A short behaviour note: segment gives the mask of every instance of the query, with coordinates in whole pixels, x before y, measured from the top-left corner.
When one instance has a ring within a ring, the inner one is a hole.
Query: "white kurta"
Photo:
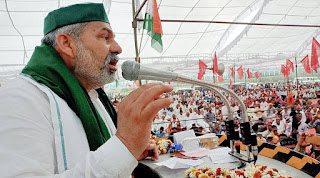
[[[80,120],[76,115],[69,107],[67,103],[46,87],[39,84],[27,77],[23,76],[19,77],[9,82],[4,86],[0,88],[0,159],[0,177],[31,177],[35,176],[62,177],[129,177],[138,163],[134,157],[121,141],[114,135],[116,131],[110,117],[97,97],[95,91],[89,93],[94,104],[107,126],[112,136],[109,140],[95,151],[90,151],[86,135]]]

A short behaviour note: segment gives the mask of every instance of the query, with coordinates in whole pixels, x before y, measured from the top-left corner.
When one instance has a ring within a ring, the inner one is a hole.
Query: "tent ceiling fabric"
[[[249,68],[253,71],[271,70],[280,69],[280,65],[288,58],[294,61],[295,56],[299,62],[306,54],[311,54],[311,39],[318,36],[320,32],[319,28],[309,27],[292,27],[258,26],[222,24],[210,23],[163,22],[162,25],[164,34],[162,38],[164,50],[161,54],[151,48],[150,39],[145,31],[141,41],[142,29],[138,34],[138,43],[141,47],[141,62],[148,66],[168,70],[173,70],[180,74],[193,75],[198,72],[198,59],[203,60],[208,66],[212,66],[212,55],[217,50],[219,63],[224,63],[227,69],[235,64],[237,68],[240,64],[245,68]],[[314,0],[185,0],[157,0],[161,19],[188,20],[223,21],[238,22],[253,22],[257,23],[320,25],[320,0]],[[42,37],[43,21],[48,12],[56,8],[76,3],[88,2],[84,0],[0,0],[0,80],[7,75],[10,67],[17,74],[18,68],[10,65],[23,65],[27,63],[31,56],[35,46],[39,44]],[[131,60],[135,59],[134,39],[132,27],[132,0],[95,0],[89,2],[104,2],[105,6],[110,8],[109,19],[116,35],[116,39],[123,49],[123,53],[120,55],[121,63],[125,60]],[[143,18],[146,6],[141,11]]]

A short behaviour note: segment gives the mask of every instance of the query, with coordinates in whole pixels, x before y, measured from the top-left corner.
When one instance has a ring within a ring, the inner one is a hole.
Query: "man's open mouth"
[[[111,71],[112,70],[116,71],[117,69],[117,65],[116,65],[118,61],[116,60],[111,60],[108,65],[108,67]]]

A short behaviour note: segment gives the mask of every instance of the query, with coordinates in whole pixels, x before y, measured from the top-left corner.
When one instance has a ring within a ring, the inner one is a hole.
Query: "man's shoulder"
[[[44,102],[48,102],[49,101],[47,95],[36,86],[22,77],[18,77],[14,79],[11,79],[13,80],[7,82],[4,86],[0,88],[0,98],[1,98],[0,102],[0,106],[4,104],[4,105],[11,102],[18,103],[18,102],[22,103],[31,102],[33,101],[39,105]]]

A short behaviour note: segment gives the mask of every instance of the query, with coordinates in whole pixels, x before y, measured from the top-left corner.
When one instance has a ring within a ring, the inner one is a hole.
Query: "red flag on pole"
[[[241,65],[237,70],[239,77],[240,81],[243,77],[243,70]]]
[[[218,82],[223,82],[224,80],[223,75],[219,75],[218,78]]]
[[[281,73],[285,74],[285,66],[283,65],[281,65]]]
[[[311,68],[310,68],[308,55],[306,55],[300,62],[302,63],[304,68],[307,73],[311,74]]]
[[[199,68],[198,79],[201,80],[206,71],[207,67],[207,65],[199,59]]]
[[[317,40],[313,37],[312,45],[311,60],[311,68],[314,69],[314,70],[317,74],[317,69],[319,68],[319,64],[318,59],[320,55],[320,45]]]
[[[290,68],[289,70],[286,66],[282,65],[281,66],[281,71],[286,78],[288,78],[288,77],[290,74]]]
[[[257,72],[255,72],[255,76],[258,80],[259,78],[259,73]]]
[[[252,73],[248,70],[250,69],[247,69],[247,73],[248,79],[252,78]]]
[[[231,69],[231,74],[233,79],[235,72],[233,66]]]
[[[216,53],[215,51],[214,61],[213,72],[215,74],[219,73],[218,72],[218,65]]]
[[[292,62],[288,59],[286,61],[286,66],[287,70],[291,71],[290,70],[291,68],[294,73],[294,66]]]
[[[232,89],[232,79],[230,77],[230,89]]]

